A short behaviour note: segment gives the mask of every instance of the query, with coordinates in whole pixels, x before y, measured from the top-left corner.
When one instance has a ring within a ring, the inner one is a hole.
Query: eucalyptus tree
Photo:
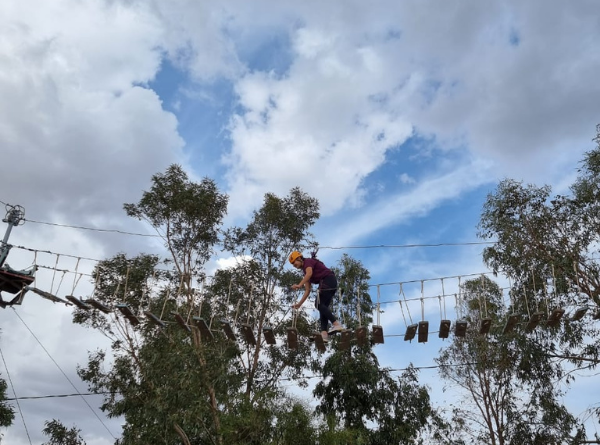
[[[536,336],[546,338],[549,354],[569,362],[568,366],[580,370],[596,367],[600,360],[600,331],[595,320],[600,318],[600,264],[598,260],[598,247],[600,239],[600,124],[595,139],[596,147],[584,155],[576,178],[565,195],[553,195],[550,186],[525,185],[510,179],[503,180],[485,202],[479,226],[479,237],[495,241],[494,245],[484,249],[483,260],[495,271],[509,277],[515,290],[513,302],[515,312],[529,316],[536,312],[542,312],[544,320],[554,312],[566,311],[559,323],[541,323],[542,330],[536,330]],[[571,379],[576,374],[568,372],[564,375]],[[600,418],[600,411],[596,411],[596,416]]]
[[[0,427],[6,427],[11,426],[14,419],[15,413],[13,407],[8,403],[6,391],[7,389],[7,384],[5,380],[0,378]],[[0,433],[0,443],[2,436]]]
[[[333,352],[325,359],[322,371],[322,379],[316,386],[313,392],[318,401],[316,412],[326,420],[320,435],[320,443],[377,444],[413,444],[430,432],[433,441],[443,422],[431,404],[427,388],[419,384],[417,370],[411,366],[396,379],[389,368],[381,368],[369,337],[361,344],[354,340],[347,348],[342,348],[339,334],[333,341]],[[334,269],[338,278],[340,289],[338,312],[344,324],[352,330],[369,327],[373,320],[373,304],[369,289],[370,274],[361,262],[344,254]]]
[[[551,345],[546,336],[517,330],[505,333],[503,322],[512,308],[505,307],[501,288],[489,278],[484,276],[463,283],[461,291],[460,313],[471,328],[464,337],[455,337],[450,345],[441,351],[437,361],[440,366],[440,375],[449,385],[459,389],[461,396],[460,403],[453,408],[453,423],[459,426],[467,443],[484,443],[493,445],[542,444],[562,443],[569,444],[580,443],[584,435],[584,429],[560,401],[564,393],[556,383],[564,374],[559,362],[550,356]],[[480,328],[482,320],[490,320],[492,327],[486,335]]]
[[[585,155],[578,176],[570,188],[571,194],[552,196],[551,186],[526,185],[508,178],[501,182],[493,193],[489,194],[484,205],[479,227],[479,237],[495,241],[494,245],[484,249],[483,259],[492,269],[511,278],[515,288],[522,290],[516,303],[520,310],[541,310],[547,313],[558,307],[566,308],[572,315],[576,308],[587,308],[591,313],[600,315],[600,264],[598,260],[598,246],[600,235],[600,124],[597,128],[596,147]],[[587,341],[598,337],[598,333],[587,317],[563,324],[556,338],[561,340],[564,356],[584,356],[597,364],[600,354],[600,344]]]
[[[42,445],[86,445],[86,443],[80,435],[81,430],[74,426],[75,427],[68,428],[62,424],[59,420],[54,419],[51,421],[46,421],[43,433],[45,436],[50,437],[48,441],[43,443]]]
[[[14,419],[14,410],[10,404],[8,403],[6,395],[7,385],[6,381],[4,379],[0,379],[0,427],[7,427],[11,425]]]
[[[196,289],[205,278],[204,266],[211,257],[219,238],[219,230],[227,207],[227,196],[219,192],[214,182],[206,178],[198,182],[191,181],[181,167],[172,164],[165,172],[153,176],[151,190],[144,192],[138,204],[124,204],[127,214],[150,224],[161,237],[170,256],[161,263],[157,256],[141,254],[133,258],[120,254],[99,263],[94,273],[95,281],[93,301],[100,303],[100,310],[77,309],[73,321],[99,330],[111,339],[111,351],[91,351],[87,366],[79,369],[80,376],[95,391],[105,393],[103,408],[110,416],[124,416],[125,422],[120,444],[147,443],[223,443],[223,398],[232,390],[224,377],[230,361],[236,357],[236,347],[229,344],[205,341],[197,330],[189,330],[192,314],[205,315]],[[145,311],[164,319],[173,320],[171,313],[176,313],[184,326],[170,323],[161,329],[141,316]],[[122,317],[116,307],[117,303],[125,306],[134,316]],[[101,308],[114,309],[106,314]]]
[[[224,249],[237,259],[237,264],[229,269],[217,272],[211,291],[215,296],[228,294],[229,305],[221,306],[224,317],[247,323],[256,333],[255,344],[244,342],[242,358],[235,371],[244,378],[246,403],[253,405],[262,397],[269,395],[276,397],[279,393],[279,383],[282,378],[294,380],[302,385],[306,385],[306,369],[313,369],[316,364],[307,341],[300,341],[298,349],[289,349],[281,339],[285,337],[288,328],[295,322],[301,337],[307,337],[311,332],[311,318],[305,313],[293,314],[291,307],[298,295],[289,288],[299,280],[296,270],[292,270],[287,258],[292,250],[304,251],[306,255],[317,245],[309,230],[319,217],[319,202],[298,188],[293,188],[287,196],[280,197],[268,192],[264,197],[262,206],[254,212],[246,227],[234,227],[227,230],[224,236]],[[277,345],[268,345],[263,334],[266,327],[279,339]]]
[[[290,436],[292,428],[303,427],[302,437],[313,437],[312,417],[302,404],[287,396],[281,386],[281,377],[303,382],[305,367],[314,362],[308,344],[302,343],[297,350],[290,350],[280,341],[277,346],[267,345],[262,330],[269,325],[280,338],[284,334],[293,296],[287,289],[296,278],[285,266],[289,250],[314,245],[307,230],[318,217],[318,202],[296,188],[284,199],[268,193],[246,228],[231,228],[223,233],[223,246],[238,261],[233,267],[217,270],[213,277],[207,277],[204,267],[219,239],[219,228],[227,200],[206,178],[199,184],[190,181],[179,167],[171,166],[165,174],[154,175],[151,190],[144,193],[138,204],[125,204],[129,215],[149,222],[163,238],[170,257],[162,263],[157,256],[145,255],[129,258],[121,254],[100,263],[96,271],[94,300],[112,309],[118,303],[132,311],[129,321],[116,312],[77,310],[74,321],[100,330],[112,340],[112,351],[92,351],[87,366],[78,371],[94,391],[105,393],[103,408],[110,416],[123,416],[125,420],[120,444],[147,443],[222,444],[278,444]],[[228,320],[237,335],[237,342],[224,336],[222,320]],[[244,342],[242,323],[249,325],[253,340]],[[308,320],[300,316],[299,327],[303,334],[308,334]],[[195,323],[207,323],[210,333],[196,328]],[[154,315],[159,321],[152,322],[141,313]],[[290,404],[299,417],[289,416]]]

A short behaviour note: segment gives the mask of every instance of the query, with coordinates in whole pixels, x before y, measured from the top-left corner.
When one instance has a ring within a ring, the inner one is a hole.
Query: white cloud
[[[456,199],[463,194],[489,181],[489,166],[484,162],[474,162],[474,163],[458,167],[447,173],[421,180],[418,185],[408,191],[382,197],[371,201],[359,214],[340,222],[328,243],[334,246],[341,246],[350,245],[363,238],[380,230],[403,223],[412,218],[421,217],[445,201]]]
[[[373,72],[375,56],[364,58],[364,50],[356,49],[350,53],[342,52],[343,57],[337,56],[340,44],[320,48],[328,53],[315,64],[310,57],[299,56],[287,76],[281,79],[259,73],[250,74],[240,81],[237,88],[244,114],[233,118],[231,127],[232,151],[226,160],[230,166],[232,208],[247,211],[266,190],[284,193],[297,184],[321,201],[324,215],[337,211],[352,198],[364,178],[384,162],[386,152],[404,142],[413,133],[410,124],[398,114],[373,98],[380,92],[380,80],[387,78],[387,72]],[[301,33],[300,40],[306,40],[305,33]]]
[[[494,177],[512,176],[530,181],[560,181],[565,150],[573,157],[590,148],[589,142],[600,107],[600,90],[593,78],[600,65],[594,43],[599,35],[589,1],[568,7],[563,3],[532,2],[525,5],[515,2],[484,6],[474,0],[458,3],[388,2],[368,6],[354,3],[342,10],[340,5],[304,5],[291,10],[286,4],[272,7],[269,19],[261,18],[261,27],[284,28],[285,18],[296,17],[287,27],[295,54],[292,65],[282,78],[259,72],[245,74],[236,85],[244,113],[232,119],[232,153],[228,158],[233,210],[247,211],[267,190],[281,192],[298,183],[321,200],[326,214],[344,206],[361,186],[361,181],[385,161],[386,149],[405,140],[414,127],[421,135],[432,136],[443,148],[466,147],[477,156],[484,156],[495,161]],[[249,18],[233,15],[236,23],[247,26],[261,11],[259,6],[254,14],[247,11]],[[380,131],[387,136],[385,143],[372,143]],[[377,116],[376,123],[364,118]]]

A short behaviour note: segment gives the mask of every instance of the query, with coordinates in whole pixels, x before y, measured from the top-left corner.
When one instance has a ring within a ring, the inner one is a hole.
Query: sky
[[[0,201],[25,207],[27,223],[13,229],[8,264],[17,269],[40,264],[36,286],[60,295],[90,293],[89,276],[78,281],[72,271],[89,273],[96,261],[119,253],[162,252],[156,238],[68,228],[61,225],[151,234],[149,227],[126,216],[122,204],[136,202],[150,185],[151,176],[178,162],[193,179],[212,178],[230,198],[225,226],[244,225],[268,191],[283,196],[296,185],[320,201],[321,217],[313,229],[323,262],[334,264],[345,252],[360,260],[371,272],[373,297],[379,283],[414,282],[403,287],[408,298],[424,295],[439,295],[442,278],[488,272],[481,260],[476,228],[485,198],[504,177],[553,188],[554,193],[567,193],[584,153],[594,148],[595,125],[600,123],[600,41],[599,5],[595,0],[462,1],[252,1],[56,0],[49,2],[6,0],[0,2],[0,146],[3,168],[0,177]],[[4,360],[0,372],[19,397],[87,392],[74,367],[86,364],[87,351],[108,346],[103,336],[71,323],[70,309],[29,294],[22,305],[0,311],[1,344]],[[7,444],[42,443],[43,421],[53,418],[78,427],[89,445],[107,445],[119,436],[121,419],[108,419],[99,411],[100,397],[22,400],[13,426],[3,432]],[[443,342],[435,337],[426,344],[402,342],[408,308],[413,318],[426,317],[434,327],[446,308],[448,317],[455,320],[454,301],[429,299],[421,312],[420,302],[383,304],[382,325],[388,338],[376,351],[383,367],[430,366]],[[578,415],[599,398],[591,377],[580,377],[564,402]],[[441,405],[454,396],[442,388],[435,371],[423,370],[420,379],[431,387],[432,398]],[[382,303],[401,299],[399,284],[378,287]],[[438,247],[362,248],[358,246],[458,244]],[[458,278],[444,279],[447,292],[457,288]],[[209,267],[228,262],[218,253]],[[596,424],[588,424],[588,434],[596,432]]]

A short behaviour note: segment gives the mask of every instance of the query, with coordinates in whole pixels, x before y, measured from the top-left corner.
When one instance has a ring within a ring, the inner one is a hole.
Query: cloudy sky
[[[0,178],[0,202],[23,205],[29,222],[13,230],[10,243],[30,249],[13,249],[8,262],[17,269],[37,263],[66,270],[90,271],[95,262],[76,258],[101,259],[119,252],[156,251],[160,246],[151,238],[43,225],[33,221],[144,233],[149,229],[124,215],[122,204],[137,201],[150,184],[150,177],[173,163],[181,163],[192,178],[212,177],[230,197],[227,224],[243,224],[267,191],[283,195],[297,185],[320,200],[322,217],[313,230],[322,246],[320,257],[332,264],[345,252],[361,260],[372,273],[372,284],[417,281],[404,289],[409,294],[420,294],[420,280],[486,272],[481,262],[481,244],[435,247],[348,249],[353,246],[466,243],[476,241],[476,226],[484,198],[503,177],[552,186],[556,192],[566,192],[584,152],[594,147],[595,125],[600,123],[600,39],[599,4],[595,1],[416,1],[256,1],[55,0],[51,2],[5,0],[0,3],[0,145],[3,169]],[[86,351],[106,346],[103,337],[70,324],[69,309],[29,295],[21,307],[0,311],[1,344],[6,364],[0,367],[3,379],[8,368],[17,396],[64,394],[87,390],[74,373],[75,365],[85,363]],[[89,445],[111,444],[120,431],[120,419],[107,420],[97,409],[99,398],[21,400],[22,415],[4,435],[8,444],[19,445],[42,442],[43,421],[54,417],[81,428]],[[401,369],[409,363],[428,366],[443,343],[436,339],[425,345],[407,344],[392,336],[378,351],[382,364]],[[38,284],[65,296],[77,284],[77,292],[85,292],[85,279],[75,284],[74,276],[41,269]],[[382,319],[387,334],[402,334],[406,325],[398,304],[389,304]],[[400,286],[381,286],[381,301],[398,300]],[[432,392],[443,399],[435,373],[423,370],[423,380],[431,382]],[[440,319],[440,309],[428,305],[426,315],[434,326]],[[440,293],[441,280],[426,281],[425,294]],[[577,415],[590,404],[568,399]],[[447,301],[448,318],[455,318],[453,302]],[[458,280],[449,278],[444,285],[455,289]],[[420,304],[410,308],[413,316],[420,317]],[[37,254],[33,250],[64,254]]]

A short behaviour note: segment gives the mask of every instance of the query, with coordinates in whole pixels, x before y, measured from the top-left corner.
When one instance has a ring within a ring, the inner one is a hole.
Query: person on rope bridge
[[[324,263],[315,258],[304,258],[300,252],[294,250],[289,257],[289,261],[295,268],[303,270],[304,276],[300,283],[292,285],[292,289],[299,289],[304,288],[304,294],[300,301],[292,306],[295,309],[299,309],[307,299],[312,289],[312,284],[319,284],[315,305],[320,314],[321,334],[325,343],[329,335],[343,330],[343,327],[329,308],[337,290],[337,280],[334,273],[324,265]],[[328,330],[328,322],[331,322],[333,326],[331,330]]]

